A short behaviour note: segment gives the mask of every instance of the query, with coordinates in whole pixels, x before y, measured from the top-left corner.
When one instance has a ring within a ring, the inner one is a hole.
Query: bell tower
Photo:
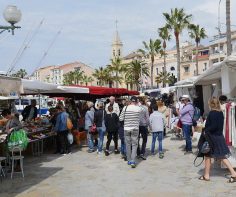
[[[118,22],[117,20],[115,21],[116,25],[116,30],[112,44],[112,59],[118,58],[122,58],[122,50],[123,44],[120,39],[118,31]]]

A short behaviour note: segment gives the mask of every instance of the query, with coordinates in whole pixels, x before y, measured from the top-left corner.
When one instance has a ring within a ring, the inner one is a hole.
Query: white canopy
[[[53,84],[42,82],[34,80],[30,80],[22,79],[23,89],[24,90],[23,93],[26,94],[48,94],[46,93],[53,94],[84,94],[89,93],[89,88],[83,87],[78,87],[64,86],[60,86]]]
[[[177,82],[175,84],[176,87],[180,86],[189,85],[193,85],[197,78],[197,76],[193,76],[195,77],[191,77]]]
[[[76,94],[88,94],[89,92],[89,88],[83,87],[79,87],[63,86],[57,86],[57,89],[50,91],[50,93],[66,93],[71,94],[69,93]]]
[[[222,62],[214,64],[214,65],[207,70],[196,79],[195,84],[198,85],[210,84],[212,82],[219,80],[222,76],[221,77],[221,72],[223,67],[227,67],[235,70],[236,68],[236,54],[234,54],[230,56],[225,58]]]
[[[11,96],[16,96],[21,95],[19,94],[23,92],[21,80],[19,78],[15,78],[11,77],[3,76],[0,75],[0,95],[8,97]]]
[[[34,80],[32,80],[22,79],[23,91],[24,94],[37,94],[47,92],[47,91],[51,91],[57,89],[57,85],[52,84],[38,81]]]
[[[236,97],[236,54],[232,54],[231,56],[225,58],[222,62],[214,64],[214,65],[207,70],[201,75],[199,76],[195,82],[196,85],[206,85],[219,84],[220,81],[221,83],[222,94],[226,95],[230,97]]]

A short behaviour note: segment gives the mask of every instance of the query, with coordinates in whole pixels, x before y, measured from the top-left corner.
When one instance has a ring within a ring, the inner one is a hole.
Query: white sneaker
[[[102,152],[98,152],[98,155],[102,155],[103,153]]]

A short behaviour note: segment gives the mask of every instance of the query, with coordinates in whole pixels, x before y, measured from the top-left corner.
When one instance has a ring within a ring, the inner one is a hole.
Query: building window
[[[170,69],[171,71],[175,71],[175,67],[172,66]]]
[[[220,45],[220,52],[223,52],[223,45]]]
[[[213,59],[212,62],[213,64],[218,62],[218,59]]]
[[[207,63],[204,63],[204,67],[203,71],[207,70]]]
[[[158,68],[156,68],[156,75],[160,74],[158,72]]]
[[[115,54],[115,50],[113,50],[113,56],[117,55]]]
[[[119,48],[118,52],[118,56],[121,56],[121,50]]]
[[[184,66],[184,71],[185,73],[189,73],[190,69],[189,70],[189,66]]]

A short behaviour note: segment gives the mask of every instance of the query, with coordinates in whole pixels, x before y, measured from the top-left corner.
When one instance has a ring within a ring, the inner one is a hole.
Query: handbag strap
[[[204,157],[202,157],[202,162],[201,160],[200,164],[196,165],[196,163],[198,156],[195,157],[197,158],[195,158],[193,163],[195,167],[199,167],[203,162],[204,161]]]
[[[125,117],[126,111],[128,106],[126,106],[124,113],[124,120],[125,122]]]

